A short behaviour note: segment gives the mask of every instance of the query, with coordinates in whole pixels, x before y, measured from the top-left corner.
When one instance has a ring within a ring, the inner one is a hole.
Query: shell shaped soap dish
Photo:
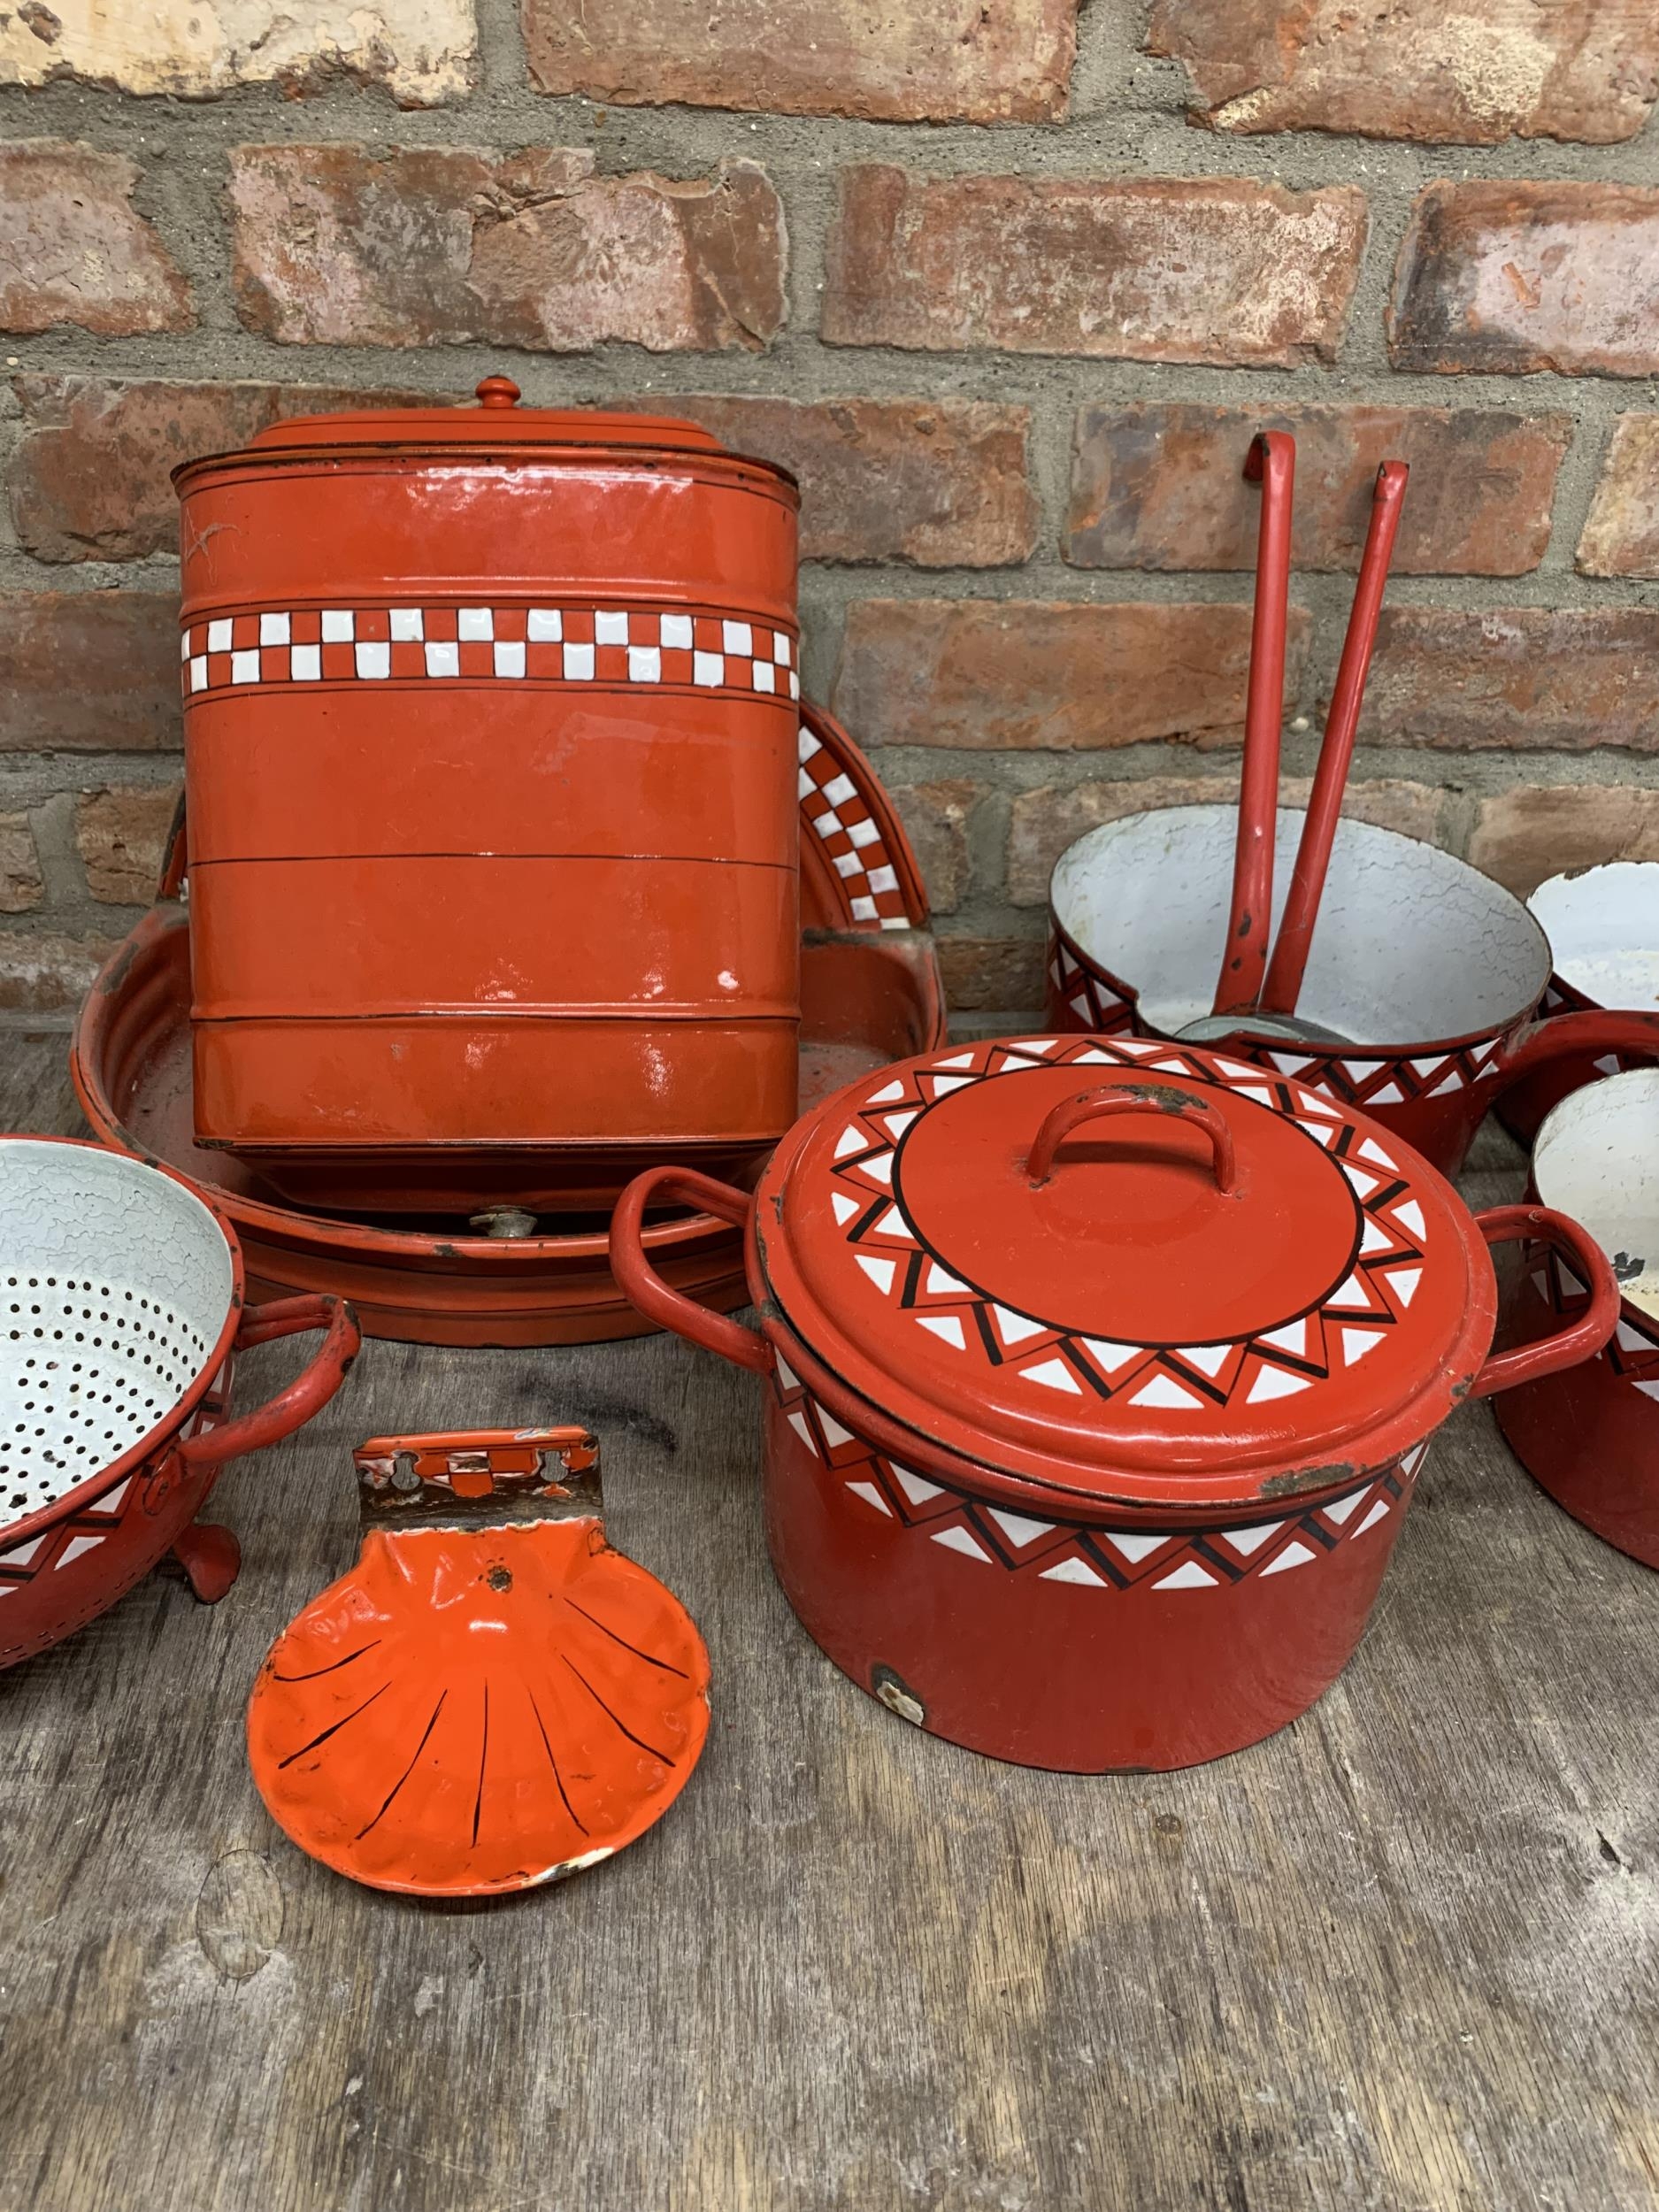
[[[356,1452],[363,1535],[357,1566],[307,1606],[273,1646],[251,1692],[247,1728],[253,1775],[272,1816],[299,1847],[340,1873],[377,1888],[430,1896],[483,1896],[549,1884],[615,1854],[655,1824],[686,1785],[703,1749],[709,1723],[708,1656],[693,1619],[663,1583],[609,1545],[603,1527],[597,1440],[584,1428],[571,1426],[373,1439]]]

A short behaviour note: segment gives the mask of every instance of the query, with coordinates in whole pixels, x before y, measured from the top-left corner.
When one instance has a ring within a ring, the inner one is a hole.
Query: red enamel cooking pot
[[[1659,1568],[1659,1071],[1643,1068],[1592,1082],[1559,1102],[1542,1122],[1532,1154],[1532,1181],[1548,1202],[1570,1208],[1612,1263],[1622,1294],[1617,1327],[1600,1353],[1573,1371],[1534,1380],[1506,1400],[1498,1415],[1505,1437],[1522,1463],[1556,1502],[1606,1541],[1650,1567]],[[1594,1288],[1559,1252],[1534,1251],[1515,1296],[1515,1320],[1524,1340],[1537,1341],[1583,1313]]]
[[[1341,1042],[1322,1044],[1252,1033],[1247,1013],[1225,1048],[1271,1073],[1286,1074],[1375,1118],[1448,1175],[1455,1174],[1486,1113],[1512,1087],[1561,1062],[1620,1050],[1643,1059],[1659,1056],[1659,1016],[1597,1010],[1533,1022],[1551,975],[1550,941],[1522,901],[1464,862],[1415,838],[1351,818],[1340,821],[1296,1013]],[[1210,1012],[1225,932],[1237,811],[1214,804],[1154,810],[1100,826],[1064,852],[1051,877],[1048,1018],[1057,1029],[1171,1038]],[[1277,816],[1274,926],[1290,882],[1304,814],[1282,808]]]
[[[1628,1011],[1659,1012],[1659,862],[1611,862],[1568,871],[1547,879],[1530,895],[1526,905],[1548,937],[1555,965],[1540,1010],[1546,1019],[1613,1008]],[[1552,1062],[1509,1092],[1500,1102],[1500,1118],[1521,1142],[1530,1144],[1545,1116],[1563,1097],[1623,1065],[1623,1056],[1586,1048]]]
[[[344,1301],[315,1294],[245,1307],[242,1254],[229,1220],[181,1176],[76,1141],[6,1135],[0,1144],[0,1667],[11,1666],[73,1632],[117,1601],[171,1550],[202,1598],[222,1597],[237,1573],[238,1547],[229,1530],[193,1525],[225,1462],[281,1440],[322,1408],[339,1388],[358,1349],[358,1325]],[[263,1407],[232,1419],[227,1416],[236,1352],[310,1328],[325,1330],[324,1342],[300,1377]]]
[[[504,377],[479,386],[480,404],[296,419],[180,470],[183,586],[181,662],[191,849],[195,1118],[198,1141],[234,1150],[289,1198],[358,1211],[432,1211],[554,1184],[564,1203],[606,1203],[646,1159],[734,1163],[766,1148],[795,1118],[799,1009],[796,488],[784,471],[727,453],[698,425],[650,417],[523,409]]]
[[[650,1318],[765,1376],[765,1512],[772,1564],[799,1619],[843,1672],[910,1719],[949,1740],[1012,1762],[1075,1771],[1179,1768],[1240,1748],[1292,1721],[1334,1679],[1362,1633],[1432,1432],[1455,1404],[1591,1356],[1613,1327],[1617,1297],[1606,1261],[1573,1224],[1540,1207],[1505,1207],[1473,1219],[1438,1171],[1371,1121],[1307,1087],[1225,1056],[1131,1038],[1052,1037],[992,1041],[906,1061],[842,1092],[796,1125],[764,1170],[755,1198],[669,1168],[637,1179],[616,1208],[611,1248],[617,1281]],[[655,1276],[640,1240],[646,1209],[672,1197],[747,1223],[746,1265],[760,1333],[693,1305]],[[1525,1233],[1558,1244],[1594,1292],[1588,1310],[1547,1342],[1488,1357],[1497,1297],[1486,1243]]]

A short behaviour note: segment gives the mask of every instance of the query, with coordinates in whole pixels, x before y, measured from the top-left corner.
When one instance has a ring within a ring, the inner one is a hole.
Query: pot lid
[[[629,448],[682,451],[689,455],[724,456],[725,449],[710,432],[693,421],[669,417],[585,409],[553,410],[521,407],[519,388],[505,376],[491,375],[474,388],[478,405],[373,410],[294,417],[274,424],[251,438],[250,451],[436,445],[483,448],[525,445]]]
[[[784,1324],[822,1370],[895,1422],[981,1464],[1078,1494],[1131,1502],[1195,1505],[1312,1490],[1385,1464],[1425,1436],[1462,1396],[1491,1342],[1496,1289],[1483,1241],[1449,1184],[1390,1133],[1292,1080],[1202,1049],[1131,1038],[1041,1037],[986,1042],[901,1063],[842,1092],[798,1124],[770,1163],[757,1192],[757,1239],[765,1282]]]

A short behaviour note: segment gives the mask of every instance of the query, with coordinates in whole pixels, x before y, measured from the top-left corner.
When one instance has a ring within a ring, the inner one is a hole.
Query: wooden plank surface
[[[763,1555],[754,1381],[662,1339],[567,1352],[460,1354],[373,1345],[341,1399],[295,1443],[227,1471],[213,1508],[242,1538],[242,1579],[217,1609],[157,1576],[71,1643],[0,1678],[0,2208],[35,2212],[1111,2212],[1648,2207],[1659,2200],[1658,1581],[1554,1509],[1510,1460],[1482,1406],[1462,1411],[1432,1453],[1370,1632],[1352,1667],[1311,1716],[1272,1741],[1215,1766],[1170,1777],[1074,1779],[1002,1768],[920,1735],[843,1682],[793,1623]],[[664,1824],[617,1860],[552,1891],[475,1908],[428,1909],[354,1888],[296,1853],[264,1815],[242,1751],[243,1701],[268,1641],[356,1553],[349,1447],[375,1431],[569,1419],[600,1429],[613,1538],[677,1590],[699,1621],[714,1662],[714,1724],[701,1770]],[[0,1036],[0,1125],[75,1129],[59,1033]],[[299,1347],[273,1345],[243,1363],[244,1403],[297,1365]],[[1480,1179],[1483,1200],[1513,1190],[1514,1171]]]

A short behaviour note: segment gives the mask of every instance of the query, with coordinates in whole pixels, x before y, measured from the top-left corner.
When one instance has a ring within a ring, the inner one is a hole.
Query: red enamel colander
[[[335,1394],[359,1347],[352,1308],[332,1295],[307,1295],[244,1307],[242,1254],[233,1227],[183,1177],[75,1140],[0,1136],[0,1668],[23,1660],[79,1628],[119,1599],[172,1550],[202,1598],[222,1597],[235,1577],[240,1555],[228,1530],[192,1525],[224,1462],[289,1435]],[[300,1377],[260,1409],[227,1419],[235,1353],[271,1338],[323,1328],[326,1340]]]

